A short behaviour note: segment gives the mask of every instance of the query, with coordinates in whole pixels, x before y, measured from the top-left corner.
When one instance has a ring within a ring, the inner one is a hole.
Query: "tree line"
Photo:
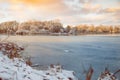
[[[120,25],[96,25],[98,26],[92,25],[88,25],[84,24],[73,26],[68,25],[65,27],[63,27],[63,25],[60,21],[56,20],[51,20],[49,21],[28,21],[20,23],[16,21],[9,21],[0,23],[0,34],[14,34],[12,35],[17,34],[23,35],[26,34],[49,34],[47,35],[52,34],[62,34],[73,35],[88,34],[113,34],[120,33]]]

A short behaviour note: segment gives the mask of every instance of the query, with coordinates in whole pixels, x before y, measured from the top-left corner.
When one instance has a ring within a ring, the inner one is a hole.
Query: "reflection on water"
[[[16,40],[18,41],[27,43],[28,45],[24,54],[24,55],[28,55],[32,56],[32,62],[35,63],[43,65],[48,65],[52,63],[55,64],[59,63],[63,65],[65,69],[72,70],[73,70],[78,74],[76,75],[82,79],[84,79],[83,69],[88,69],[89,65],[92,65],[94,69],[94,71],[93,80],[95,80],[104,69],[107,65],[108,66],[110,70],[114,72],[115,71],[120,68],[120,36],[23,36],[15,37],[17,36],[12,36],[8,39],[11,40]]]

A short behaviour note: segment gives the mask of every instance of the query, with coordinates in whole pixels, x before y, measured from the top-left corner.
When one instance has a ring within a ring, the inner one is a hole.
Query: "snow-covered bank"
[[[62,70],[61,68],[61,70],[57,70],[57,67],[56,69],[57,65],[55,68],[49,68],[48,70],[44,71],[41,70],[39,71],[36,70],[31,68],[30,66],[26,65],[25,61],[23,59],[19,58],[10,59],[6,56],[1,53],[3,52],[0,52],[0,77],[4,80],[77,80],[77,78],[73,75],[73,71]]]
[[[107,70],[106,68],[105,71],[101,73],[101,74],[98,78],[98,80],[118,80],[113,73],[109,72],[108,68]]]
[[[79,80],[74,76],[73,71],[62,70],[60,67],[61,66],[57,66],[51,67],[47,70],[43,71],[44,70],[38,70],[40,71],[31,68],[31,67],[27,65],[23,59],[19,58],[10,59],[1,52],[0,53],[0,78],[3,80]],[[116,78],[112,76],[112,73],[108,74],[109,73],[105,73],[101,75],[98,79],[99,80],[119,80],[117,79]]]
[[[26,63],[26,60],[23,60],[21,56],[19,55],[22,50],[24,50],[24,48],[19,46],[18,45],[11,42],[0,42],[0,80],[36,80],[34,79],[39,80],[79,80],[74,76],[73,71],[69,71],[65,70],[62,69],[61,65],[50,65],[50,67],[46,70],[39,70],[39,71],[34,69],[31,67]],[[110,70],[106,70],[99,76],[98,80],[119,80],[110,72],[108,71]],[[91,74],[93,73],[93,69],[91,68],[90,68],[87,73],[86,80],[91,80],[91,76],[92,76]]]
[[[23,60],[20,55],[21,51],[25,49],[21,47],[16,44],[15,44],[11,42],[3,42],[1,43],[0,44],[0,80],[2,79],[3,80],[76,80],[78,79],[74,76],[73,71],[71,71],[63,70],[60,65],[51,65],[51,67],[46,70],[39,70],[39,71],[34,69],[27,64],[26,61]]]

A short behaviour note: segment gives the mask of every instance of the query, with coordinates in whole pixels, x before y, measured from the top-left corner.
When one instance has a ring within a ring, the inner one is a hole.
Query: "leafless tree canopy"
[[[53,20],[49,21],[28,21],[20,23],[16,21],[11,21],[0,23],[0,34],[14,34],[18,33],[19,34],[20,32],[21,36],[23,34],[37,34],[48,33],[46,34],[53,33],[62,33],[71,34],[75,35],[73,34],[79,34],[77,35],[82,34],[111,34],[120,33],[120,25],[97,25],[99,26],[92,25],[88,25],[84,24],[80,25],[72,26],[69,25],[64,28],[62,23],[59,22],[61,21],[56,20]]]

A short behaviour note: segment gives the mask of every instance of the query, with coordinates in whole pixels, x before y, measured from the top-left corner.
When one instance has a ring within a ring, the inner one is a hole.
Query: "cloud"
[[[89,3],[85,3],[81,8],[81,12],[84,13],[95,13],[99,10],[101,6],[99,5],[94,5]]]
[[[12,16],[13,18],[13,16],[17,19],[24,19],[23,17],[27,18],[25,19],[31,19],[29,18],[34,19],[34,18],[37,19],[41,19],[45,18],[45,19],[49,18],[47,19],[52,18],[50,19],[56,18],[62,15],[64,15],[62,16],[68,15],[66,16],[74,14],[72,10],[71,12],[71,8],[70,10],[64,3],[63,0],[48,0],[50,1],[46,0],[6,0],[6,1],[9,5],[6,9],[6,14],[7,12],[8,16]],[[5,7],[4,5],[3,7]]]
[[[99,12],[100,13],[113,13],[120,12],[120,7],[112,7],[110,8],[101,9]]]
[[[99,1],[100,0],[79,0],[80,3],[91,3]]]
[[[38,5],[47,5],[57,3],[57,0],[9,0],[9,2],[17,4],[15,3],[21,3],[31,5],[35,5],[33,6]],[[60,1],[59,0],[59,2],[60,2]]]
[[[116,22],[120,23],[120,12],[117,12],[113,14],[113,19],[111,19],[115,22]]]
[[[83,14],[96,13],[101,7],[101,5],[92,3],[95,1],[93,0],[70,0],[69,2],[67,1],[65,2],[66,4],[67,5],[73,10],[77,12],[78,13]]]
[[[41,14],[44,13],[42,14],[52,15],[50,16],[55,15],[55,16],[58,15],[66,15],[73,14],[73,11],[69,8],[68,7],[68,6],[64,4],[64,0],[9,0],[10,3],[12,3],[12,7],[10,8],[16,8],[16,4],[17,5],[21,4],[26,7],[23,9],[26,9],[26,11],[30,10],[28,11],[33,11]]]
[[[106,23],[111,21],[115,22],[119,22],[120,18],[119,16],[120,12],[119,4],[119,0],[110,0],[112,1],[107,0],[101,1],[103,0],[0,0],[0,8],[2,8],[0,13],[3,12],[0,15],[4,14],[6,18],[6,20],[14,19],[23,21],[25,20],[29,20],[33,19],[38,20],[47,20],[56,19],[60,19],[63,24],[72,24],[89,23]],[[4,19],[0,18],[2,19],[0,20],[5,20],[5,17]],[[106,6],[106,2],[108,3]]]
[[[85,24],[100,24],[107,23],[104,21],[108,21],[109,19],[112,20],[108,17],[111,15],[98,14],[94,13],[95,14],[90,13],[92,14],[84,14],[80,15],[68,16],[64,16],[66,17],[60,16],[59,19],[60,17],[60,21],[61,19],[63,23],[66,23],[70,25],[74,25]]]
[[[5,16],[1,11],[0,14],[0,18],[4,18]]]

